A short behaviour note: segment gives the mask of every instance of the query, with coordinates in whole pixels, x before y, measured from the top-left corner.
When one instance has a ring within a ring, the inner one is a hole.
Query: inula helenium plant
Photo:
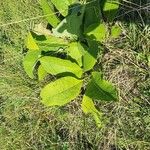
[[[115,87],[108,81],[103,79],[102,73],[94,69],[95,64],[96,64],[99,57],[103,50],[102,48],[102,44],[106,37],[110,37],[114,38],[118,37],[121,31],[119,27],[113,23],[119,7],[119,1],[97,0],[88,0],[85,2],[77,0],[40,0],[39,3],[48,22],[49,29],[46,29],[40,25],[35,29],[28,34],[26,41],[26,47],[28,50],[23,61],[23,65],[25,70],[29,77],[33,79],[37,76],[39,80],[43,80],[45,76],[49,74],[55,76],[57,80],[51,82],[46,85],[41,91],[40,95],[42,103],[47,106],[62,106],[70,102],[80,95],[81,95],[82,99],[81,108],[85,114],[91,114],[94,118],[98,126],[102,125],[100,120],[101,114],[95,107],[93,101],[118,101],[118,93]],[[107,27],[111,24],[111,28]]]

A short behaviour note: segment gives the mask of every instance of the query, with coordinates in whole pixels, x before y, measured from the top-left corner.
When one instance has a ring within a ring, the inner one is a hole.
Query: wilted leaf
[[[75,63],[71,62],[71,61],[58,58],[56,57],[47,56],[40,58],[40,60],[41,64],[45,70],[49,73],[53,75],[57,75],[57,74],[69,72],[74,74],[78,77],[81,78],[82,74],[82,69]]]
[[[113,83],[111,83],[106,80],[102,79],[102,75],[98,72],[93,72],[92,74],[92,78],[88,85],[87,84],[87,89],[85,95],[93,99],[105,101],[117,101],[118,99],[118,93],[116,89],[112,84]]]
[[[64,77],[52,82],[44,87],[41,92],[40,97],[41,95],[42,100],[41,102],[47,106],[56,106],[54,105],[60,106],[64,105],[68,103],[72,100],[76,98],[79,95],[81,87],[82,87],[82,80],[79,80],[75,78],[71,77]]]

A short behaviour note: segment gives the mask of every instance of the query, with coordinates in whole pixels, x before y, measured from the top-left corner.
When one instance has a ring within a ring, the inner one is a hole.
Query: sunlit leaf
[[[107,32],[107,28],[105,24],[103,23],[99,24],[93,24],[88,27],[85,32],[88,36],[92,36],[91,35],[95,37],[97,41],[103,41],[105,39]]]
[[[56,57],[47,56],[40,58],[40,60],[41,64],[45,70],[49,73],[53,75],[57,75],[57,74],[69,72],[74,74],[78,77],[81,78],[82,74],[82,69],[75,63],[71,62],[71,61],[58,58]]]
[[[41,64],[38,69],[38,77],[39,81],[43,80],[44,78],[47,74],[47,73],[42,66]]]
[[[82,53],[78,46],[78,42],[73,42],[68,45],[69,46],[67,50],[68,51],[68,55],[72,57],[72,58],[76,60],[80,67],[82,66]]]
[[[89,39],[88,40],[88,45],[89,45],[88,47],[82,44],[83,45],[79,44],[79,48],[81,49],[83,57],[83,70],[86,71],[91,70],[93,68],[97,61],[97,58],[99,50],[99,46],[97,42],[97,41]]]
[[[116,25],[114,25],[113,27],[112,25],[111,32],[111,36],[114,38],[118,38],[121,34],[122,30],[120,29],[122,28]]]
[[[113,21],[114,18],[118,11],[119,5],[119,0],[105,0],[105,2],[103,7],[103,11],[105,18],[106,16],[107,21]]]
[[[39,35],[33,32],[31,32],[32,34],[32,36],[34,40],[34,43],[35,41],[41,51],[56,51],[60,49],[61,48],[66,47],[68,43],[67,40],[53,36],[54,35]]]
[[[82,109],[85,114],[91,114],[93,117],[98,127],[101,127],[101,120],[100,119],[102,115],[96,108],[94,105],[93,101],[92,100],[92,99],[85,95],[84,95],[81,106]]]
[[[92,78],[88,85],[87,84],[86,96],[87,96],[93,99],[105,101],[117,101],[118,99],[118,93],[116,89],[109,81],[102,79],[102,75],[98,72],[93,72],[92,74]]]
[[[53,6],[51,2],[48,3],[48,0],[39,0],[39,4],[40,4],[43,11],[46,16],[48,22],[54,27],[56,27],[60,21],[55,14],[55,12]]]
[[[60,13],[64,16],[66,16],[68,13],[68,8],[70,4],[68,0],[51,0],[51,1],[55,6]]]
[[[28,52],[25,57],[23,61],[23,65],[24,69],[30,78],[34,78],[34,76],[33,71],[36,64],[38,60],[38,59],[41,55],[41,51],[28,51]]]
[[[82,80],[79,80],[75,78],[71,77],[63,77],[45,86],[42,90],[40,95],[42,99],[41,102],[47,106],[56,106],[54,105],[60,106],[64,105],[68,103],[72,100],[76,98],[79,95],[82,84]]]
[[[39,50],[39,48],[37,44],[36,43],[36,42],[33,37],[31,33],[29,32],[28,36],[27,36],[25,44],[27,49],[28,48],[30,50]]]

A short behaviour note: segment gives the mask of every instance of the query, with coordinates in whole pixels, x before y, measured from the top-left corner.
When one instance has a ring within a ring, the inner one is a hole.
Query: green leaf
[[[51,0],[51,1],[55,6],[60,13],[64,16],[66,16],[68,13],[68,8],[70,4],[68,0]]]
[[[63,39],[52,36],[46,36],[46,40],[41,41],[37,41],[37,45],[38,44],[40,49],[44,51],[56,51],[60,49],[61,48],[67,47],[67,43],[68,45],[67,41],[63,40]]]
[[[69,56],[70,56],[74,59],[75,59],[81,68],[82,64],[82,53],[78,46],[78,42],[73,42],[68,45],[69,46],[67,50]]]
[[[105,39],[107,32],[107,28],[105,24],[103,23],[99,24],[93,24],[88,27],[85,32],[88,36],[92,36],[91,35],[95,37],[97,41],[103,41]]]
[[[43,80],[47,74],[47,73],[42,66],[41,64],[38,69],[38,77],[39,81]]]
[[[29,77],[33,79],[34,77],[33,71],[36,64],[38,60],[41,55],[41,51],[28,51],[28,52],[25,57],[23,61],[23,65],[24,69],[28,75]]]
[[[42,100],[41,102],[47,106],[56,106],[54,105],[60,106],[64,105],[68,103],[72,100],[76,98],[79,95],[81,87],[82,87],[82,80],[79,80],[75,78],[71,77],[64,77],[52,82],[44,87],[41,92],[40,97],[41,95]]]
[[[30,31],[27,37],[25,42],[26,48],[28,48],[30,50],[39,50],[39,48],[37,44],[36,43],[36,42],[33,37],[31,33]]]
[[[33,32],[31,32],[33,38],[36,43],[41,51],[56,51],[60,49],[60,47],[62,48],[67,47],[68,43],[66,40],[61,38],[55,37],[53,35],[49,35],[45,36],[46,35],[39,35]]]
[[[117,101],[118,99],[118,93],[116,89],[112,84],[113,83],[111,83],[106,80],[102,79],[102,75],[98,72],[93,72],[92,74],[92,78],[88,85],[87,84],[87,89],[85,95],[93,99],[105,101]]]
[[[41,58],[40,59],[41,64],[45,70],[49,73],[53,75],[57,75],[57,74],[69,72],[74,74],[78,77],[81,78],[82,74],[82,69],[75,63],[71,62],[71,61],[58,58],[49,56],[45,56]]]
[[[101,127],[101,122],[100,118],[102,117],[102,114],[96,109],[92,100],[92,99],[85,95],[84,95],[81,106],[82,109],[85,114],[91,114],[93,117],[98,127]]]
[[[114,25],[113,27],[112,25],[111,32],[111,36],[114,38],[118,38],[121,34],[122,31],[120,27],[116,25]]]
[[[73,9],[72,7],[70,14],[63,20],[62,21],[54,30],[53,28],[53,34],[58,37],[68,38],[72,40],[77,40],[78,36],[80,36],[82,32],[81,31],[81,27],[83,19],[84,13],[84,8],[86,7],[82,6],[78,5],[80,6],[76,7],[76,10],[75,8]]]
[[[87,28],[93,24],[99,24],[101,21],[101,17],[100,4],[99,0],[91,1],[93,0],[87,0],[87,3],[85,9],[85,13],[84,15],[86,19],[84,21],[84,31],[88,29]]]
[[[119,0],[104,0],[107,2],[104,3],[103,10],[104,16],[106,17],[107,21],[113,21],[116,14],[117,14],[119,6]]]
[[[88,39],[87,39],[89,47],[86,46],[82,44],[83,45],[79,44],[79,48],[81,49],[83,57],[83,68],[84,72],[87,71],[91,70],[93,68],[97,61],[97,58],[99,50],[99,45],[97,41],[93,40],[90,38]]]
[[[48,0],[39,0],[39,4],[40,4],[43,11],[46,16],[48,22],[54,27],[56,27],[60,21],[55,14],[55,12],[52,4],[51,3],[50,1],[48,4]]]

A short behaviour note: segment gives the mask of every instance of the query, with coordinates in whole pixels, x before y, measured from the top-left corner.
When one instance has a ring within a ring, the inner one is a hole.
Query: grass
[[[150,150],[150,103],[149,99],[150,95],[150,67],[148,64],[148,58],[150,54],[150,49],[149,45],[150,41],[150,30],[149,25],[147,22],[143,25],[140,16],[137,24],[135,20],[131,22],[128,16],[128,22],[122,22],[121,24],[124,35],[115,41],[110,40],[105,43],[108,52],[106,53],[97,67],[102,67],[106,78],[114,83],[119,90],[120,100],[118,103],[104,103],[104,102],[97,104],[97,108],[102,111],[104,115],[102,120],[103,126],[101,129],[97,128],[91,117],[84,115],[80,109],[80,98],[65,107],[60,108],[48,108],[43,106],[40,102],[39,97],[39,93],[42,83],[29,79],[23,70],[22,64],[24,41],[27,33],[36,23],[45,22],[42,18],[33,20],[24,21],[17,23],[17,21],[42,15],[41,9],[39,7],[36,0],[29,0],[19,1],[11,0],[0,1],[0,75],[0,149],[3,150],[72,150],[86,150],[90,149],[99,150]],[[143,14],[148,9],[144,9],[141,13]],[[135,4],[135,1],[133,1],[132,8]],[[123,5],[128,5],[129,1]],[[7,24],[13,22],[10,26]]]

